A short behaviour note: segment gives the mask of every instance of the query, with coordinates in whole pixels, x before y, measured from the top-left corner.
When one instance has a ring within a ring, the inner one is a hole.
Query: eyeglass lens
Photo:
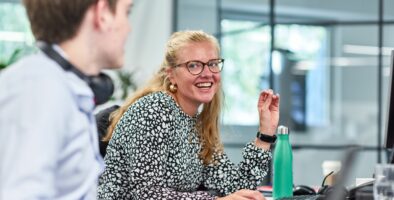
[[[222,69],[223,65],[223,61],[219,59],[215,60],[208,61],[207,63],[204,63],[200,61],[191,61],[187,63],[186,64],[187,67],[190,73],[195,74],[200,74],[203,70],[205,65],[207,65],[209,69],[212,73],[219,73]]]

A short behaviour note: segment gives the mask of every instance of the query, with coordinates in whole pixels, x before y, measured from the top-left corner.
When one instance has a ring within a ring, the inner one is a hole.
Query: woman
[[[270,144],[259,139],[246,145],[244,152],[244,161],[237,166],[230,162],[223,150],[219,137],[219,116],[221,104],[221,72],[224,60],[220,58],[220,52],[217,40],[212,36],[200,31],[185,31],[174,33],[168,41],[165,58],[159,71],[145,88],[141,89],[118,110],[114,114],[105,140],[110,140],[105,159],[106,168],[99,182],[99,199],[216,199],[217,197],[205,191],[198,191],[199,185],[216,192],[225,199],[237,199],[241,197],[251,199],[264,199],[260,192],[254,190],[267,173],[271,157]],[[272,90],[265,90],[260,95],[258,105],[260,121],[259,131],[269,137],[274,135],[278,123],[279,113],[279,96],[273,94]]]

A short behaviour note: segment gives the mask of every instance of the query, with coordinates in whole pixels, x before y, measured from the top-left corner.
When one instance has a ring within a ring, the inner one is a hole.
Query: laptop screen
[[[386,117],[385,128],[385,148],[389,149],[393,149],[394,147],[394,83],[393,79],[394,79],[393,75],[394,65],[394,49],[391,53],[390,68],[390,77],[388,94],[387,109],[385,109],[387,113]],[[394,159],[393,154],[390,158],[389,163],[394,163]]]

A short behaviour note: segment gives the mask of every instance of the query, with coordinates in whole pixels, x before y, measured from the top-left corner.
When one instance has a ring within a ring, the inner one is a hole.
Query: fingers
[[[266,90],[265,90],[261,92],[259,97],[258,106],[259,110],[262,109],[268,109],[272,102],[273,98],[273,96],[277,96],[273,94],[273,90],[269,89],[268,89]]]
[[[258,104],[258,110],[260,111],[269,109],[270,110],[274,111],[279,110],[280,98],[278,93],[274,94],[273,90],[272,89],[268,89],[263,91],[260,93]]]
[[[239,191],[235,193],[240,195],[240,198],[239,199],[257,200],[263,200],[265,199],[263,195],[258,191],[254,190],[250,190],[244,189],[243,190],[239,190]]]
[[[272,96],[272,103],[270,105],[270,109],[273,110],[277,110],[279,109],[280,101],[280,97],[278,93]]]

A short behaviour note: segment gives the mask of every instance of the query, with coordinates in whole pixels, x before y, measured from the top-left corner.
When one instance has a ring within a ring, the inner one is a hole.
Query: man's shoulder
[[[47,58],[43,54],[39,53],[35,53],[35,54],[27,56],[21,59],[15,63],[9,66],[5,70],[0,73],[0,82],[10,82],[14,81],[21,82],[32,80],[38,81],[41,80],[57,80],[61,74],[61,68],[58,66],[51,60]]]
[[[0,72],[0,100],[8,99],[11,95],[14,98],[24,98],[27,96],[33,99],[32,95],[38,98],[45,98],[48,100],[58,101],[64,99],[70,99],[70,94],[64,91],[68,90],[67,82],[62,69],[42,54],[34,54],[21,59],[17,62],[10,66],[8,66],[6,70]]]

